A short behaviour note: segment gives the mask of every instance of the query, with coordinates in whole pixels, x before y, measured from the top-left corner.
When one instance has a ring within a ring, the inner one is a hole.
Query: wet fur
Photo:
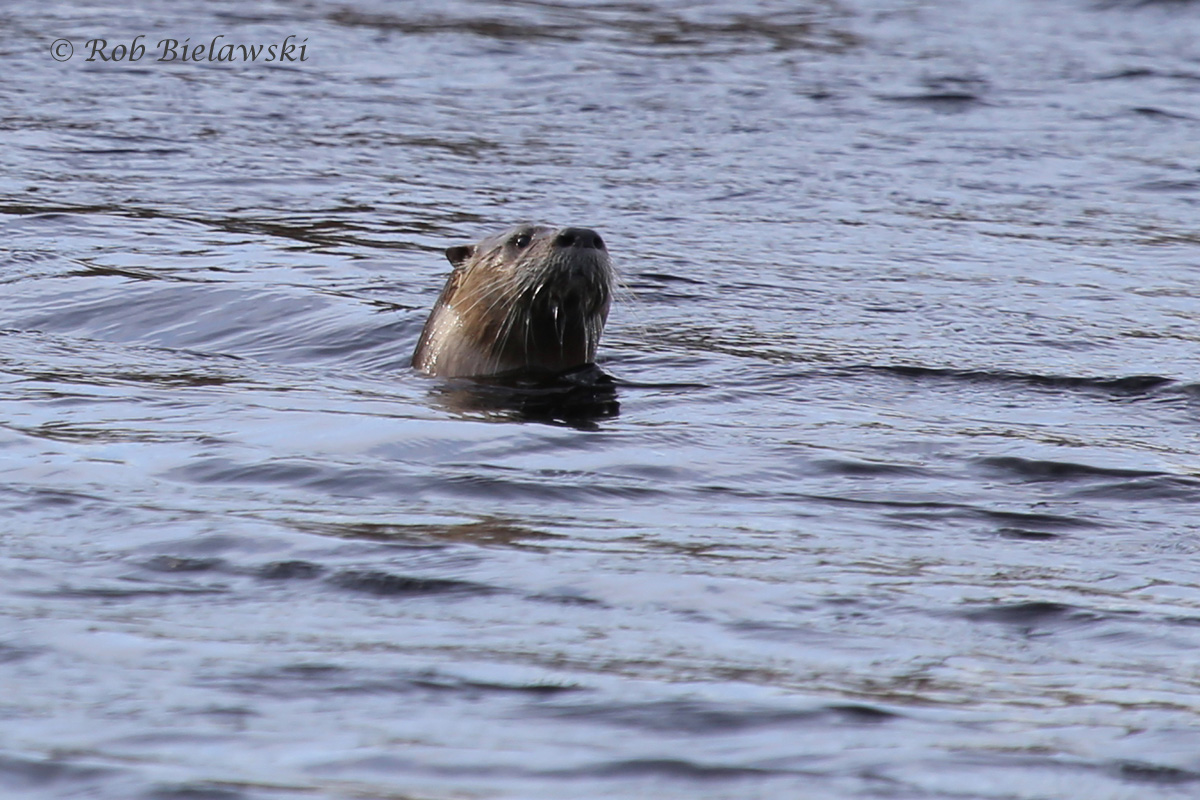
[[[447,248],[446,255],[454,267],[425,325],[413,358],[413,365],[427,374],[445,377],[494,375],[521,369],[563,370],[593,362],[610,306],[613,280],[611,263],[601,242],[599,248],[563,246],[555,241],[564,232],[585,229],[560,229],[523,225],[472,244]]]

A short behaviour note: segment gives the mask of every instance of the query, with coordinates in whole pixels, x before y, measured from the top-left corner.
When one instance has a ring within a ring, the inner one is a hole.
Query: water
[[[1200,272],[1200,5],[1184,2],[981,2],[323,3],[142,3],[130,9],[50,1],[4,18],[0,203],[0,520],[0,795],[24,798],[563,798],[1127,798],[1200,796],[1197,379]],[[614,400],[564,413],[413,374],[407,361],[447,268],[440,250],[525,220],[593,226],[605,237],[624,281],[599,360],[619,382]],[[307,38],[304,63],[158,63],[157,40],[208,40],[253,44]],[[136,63],[85,63],[87,38],[126,42],[141,33],[152,53]],[[56,38],[75,43],[71,61],[50,58]]]

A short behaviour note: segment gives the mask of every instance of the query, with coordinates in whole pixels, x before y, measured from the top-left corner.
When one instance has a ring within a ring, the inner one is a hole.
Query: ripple
[[[1193,502],[1200,501],[1200,480],[1173,476],[1160,476],[1151,478],[1110,483],[1073,490],[1072,497],[1146,502],[1163,500]]]
[[[50,759],[42,760],[0,755],[0,785],[20,791],[27,791],[56,787],[61,791],[91,792],[83,788],[79,784],[93,785],[111,780],[117,776],[118,771],[108,767],[76,764],[66,760]]]
[[[728,55],[745,52],[807,50],[839,51],[857,44],[857,38],[847,30],[835,26],[822,9],[795,9],[783,3],[771,3],[752,10],[709,10],[707,14],[687,14],[668,7],[626,6],[623,14],[615,15],[603,8],[571,7],[529,2],[520,7],[504,6],[491,13],[475,8],[470,16],[454,18],[444,11],[435,16],[375,14],[342,9],[329,16],[337,24],[399,31],[408,35],[453,34],[516,42],[576,42],[601,39],[649,53]]]
[[[873,706],[850,704],[838,704],[802,709],[783,709],[766,706],[756,707],[736,707],[723,704],[694,701],[666,701],[634,704],[591,704],[542,706],[537,709],[538,714],[661,732],[682,732],[697,736],[719,732],[732,732],[765,728],[811,726],[822,728],[829,725],[846,724],[883,723],[898,717],[896,713]]]
[[[1030,481],[1069,481],[1112,478],[1140,478],[1165,476],[1163,472],[1099,467],[1078,463],[1028,459],[1016,457],[986,457],[978,462],[999,473],[1008,474]]]
[[[0,642],[0,664],[12,663],[22,661],[36,656],[42,652],[41,649]]]
[[[128,585],[115,584],[111,585],[68,587],[51,590],[41,590],[25,592],[30,596],[52,599],[89,599],[135,601],[151,597],[187,596],[228,594],[230,590],[223,586],[167,585]]]
[[[334,694],[402,694],[423,693],[449,697],[457,695],[469,700],[486,694],[524,696],[536,699],[583,691],[583,687],[567,683],[535,682],[511,682],[464,677],[437,670],[409,671],[376,670],[319,663],[296,663],[248,672],[204,676],[202,683],[246,695],[285,698]]]
[[[268,563],[258,568],[254,573],[259,577],[266,580],[292,580],[297,579],[306,580],[318,577],[325,571],[325,567],[315,563],[299,560],[288,560]]]
[[[692,781],[720,781],[802,774],[792,770],[772,768],[706,763],[687,759],[641,758],[602,762],[583,767],[561,770],[549,770],[544,774],[576,778],[596,777],[601,778],[632,778],[645,777],[663,779],[682,779]]]
[[[264,796],[257,793],[249,794],[241,789],[209,783],[198,782],[169,786],[156,786],[141,796],[146,800],[250,800]]]
[[[932,92],[919,94],[884,96],[882,99],[892,102],[924,106],[933,110],[961,112],[975,106],[982,105],[984,101],[981,97],[975,94],[964,92]]]
[[[813,465],[830,474],[854,477],[887,476],[920,477],[931,477],[936,475],[935,471],[909,465],[880,463],[830,459],[814,461]]]
[[[980,383],[995,383],[1025,385],[1037,388],[1086,391],[1092,391],[1124,397],[1142,396],[1174,383],[1172,379],[1154,375],[1135,375],[1116,377],[1081,377],[978,370],[965,370],[916,366],[898,365],[865,368],[916,378],[929,378]]]
[[[463,595],[477,595],[494,593],[500,591],[494,587],[463,580],[420,577],[395,574],[377,570],[344,570],[329,577],[329,583],[340,588],[378,596]]]
[[[217,558],[198,558],[163,555],[158,555],[142,563],[143,567],[151,571],[175,573],[203,572],[221,569],[225,567],[225,560]]]
[[[1132,616],[1129,612],[1100,612],[1055,602],[1043,601],[1030,601],[1015,603],[1002,603],[980,608],[967,609],[961,615],[972,621],[998,623],[1027,631],[1071,628],[1090,625],[1117,618],[1128,619]]]
[[[1121,778],[1134,782],[1162,785],[1174,785],[1192,783],[1200,780],[1200,771],[1190,770],[1141,762],[1125,762],[1118,765],[1116,771]]]

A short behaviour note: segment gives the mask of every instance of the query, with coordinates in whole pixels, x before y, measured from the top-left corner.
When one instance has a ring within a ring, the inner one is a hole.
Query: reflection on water
[[[583,429],[596,429],[597,421],[618,416],[617,388],[612,378],[593,364],[558,374],[539,374],[527,371],[485,379],[440,381],[432,393],[435,404],[454,414],[473,415],[486,419],[566,424]]]
[[[53,2],[9,20],[0,184],[0,574],[2,725],[0,791],[26,798],[650,797],[1059,797],[1192,797],[1200,784],[1193,653],[1200,619],[1194,515],[1200,484],[1196,439],[1196,142],[1200,7],[1193,3],[729,3],[361,3],[137,6],[126,13]],[[443,281],[443,248],[525,219],[587,219],[604,232],[627,292],[615,306],[596,366],[562,376],[438,382],[410,370],[412,348]],[[307,36],[309,60],[298,66],[55,62],[48,51],[55,38],[122,37],[142,34],[255,42]]]

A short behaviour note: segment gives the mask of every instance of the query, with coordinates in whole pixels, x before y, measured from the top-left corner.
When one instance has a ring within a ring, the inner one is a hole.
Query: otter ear
[[[450,263],[456,268],[462,266],[469,258],[473,256],[475,248],[471,245],[458,245],[449,247],[445,250],[445,254]]]

